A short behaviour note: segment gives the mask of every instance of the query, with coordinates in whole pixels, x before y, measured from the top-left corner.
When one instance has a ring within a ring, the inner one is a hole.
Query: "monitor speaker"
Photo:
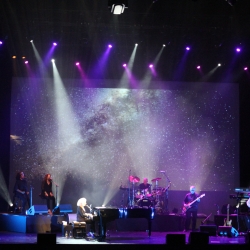
[[[217,234],[217,226],[215,225],[201,225],[200,228],[200,232],[206,232],[210,235],[208,236],[216,236]]]
[[[62,213],[72,213],[73,211],[71,204],[60,204],[59,206],[61,214]]]
[[[234,227],[230,226],[219,226],[218,229],[218,235],[221,236],[233,237],[237,237],[239,233],[238,232]]]
[[[186,238],[186,234],[167,234],[166,237],[166,243],[167,245],[176,246],[181,246],[185,245]]]
[[[40,233],[38,234],[37,235],[37,244],[47,246],[56,245],[56,234],[50,233],[48,234],[44,233]]]
[[[209,233],[205,232],[190,232],[189,237],[189,244],[196,245],[208,245],[209,243]]]
[[[48,211],[47,206],[45,205],[34,205],[32,206],[27,210],[26,214],[29,215],[42,214],[46,213],[47,215]]]

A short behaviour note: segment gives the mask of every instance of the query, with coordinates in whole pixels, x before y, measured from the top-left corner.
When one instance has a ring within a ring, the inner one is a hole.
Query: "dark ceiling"
[[[17,55],[17,62],[24,55],[30,61],[35,60],[30,40],[34,38],[34,43],[42,57],[47,53],[53,41],[58,41],[58,46],[54,56],[61,62],[61,66],[66,77],[72,76],[67,64],[79,60],[87,72],[100,57],[108,43],[113,43],[113,63],[107,73],[106,77],[114,78],[118,77],[121,63],[128,61],[135,43],[139,43],[136,59],[138,76],[143,75],[140,69],[155,58],[164,42],[166,47],[159,63],[159,76],[163,79],[171,79],[171,72],[176,68],[182,57],[186,45],[190,45],[192,52],[188,63],[190,67],[188,71],[199,63],[209,72],[219,61],[225,66],[230,66],[230,62],[234,56],[235,46],[240,45],[243,50],[234,65],[237,69],[249,64],[250,40],[250,0],[238,0],[233,7],[226,0],[159,0],[155,2],[151,0],[128,0],[128,7],[122,15],[113,15],[108,8],[108,0],[24,0],[20,1],[14,0],[1,0],[0,7],[0,37],[8,47],[11,55]],[[22,68],[18,68],[17,74],[22,74]]]

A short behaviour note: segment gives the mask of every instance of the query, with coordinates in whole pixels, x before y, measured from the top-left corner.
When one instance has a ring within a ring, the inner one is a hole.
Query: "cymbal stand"
[[[122,206],[124,209],[124,202],[125,196],[123,191],[122,198]]]
[[[132,198],[132,206],[134,206],[134,179],[133,181],[133,185]]]
[[[156,180],[155,188],[156,192],[156,206],[159,205],[159,198],[158,185],[158,180]]]
[[[131,195],[130,188],[131,190],[130,185],[130,176],[131,170],[129,170],[128,183],[129,181],[128,186],[129,186],[128,191],[129,192],[128,197],[129,203],[129,207],[132,207]]]

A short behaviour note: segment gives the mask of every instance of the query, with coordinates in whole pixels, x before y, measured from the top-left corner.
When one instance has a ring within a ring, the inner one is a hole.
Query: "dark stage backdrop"
[[[160,177],[159,186],[164,187],[168,186],[168,179],[159,170],[164,170],[171,183],[171,190],[188,190],[190,185],[196,185],[198,192],[205,191],[232,191],[239,186],[239,128],[238,85],[230,83],[161,82],[154,82],[149,89],[141,87],[136,89],[122,88],[110,88],[118,85],[119,81],[111,80],[89,80],[88,84],[96,87],[86,88],[81,80],[71,79],[66,79],[58,84],[51,79],[23,78],[14,78],[12,89],[11,118],[10,189],[11,193],[14,185],[16,171],[24,171],[29,185],[33,187],[33,203],[42,203],[38,196],[42,179],[46,173],[52,173],[54,193],[56,193],[55,184],[59,185],[57,189],[58,201],[62,204],[71,204],[75,207],[77,200],[82,197],[86,197],[89,204],[98,205],[121,205],[124,201],[119,192],[120,185],[128,186],[128,175],[134,175],[142,179],[146,176],[150,181],[155,178]],[[136,190],[139,183],[135,183]]]

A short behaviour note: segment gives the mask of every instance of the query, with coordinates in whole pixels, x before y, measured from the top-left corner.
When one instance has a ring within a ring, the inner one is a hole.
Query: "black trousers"
[[[194,231],[196,229],[197,213],[197,208],[196,210],[192,209],[188,209],[186,212],[185,230],[189,230],[191,219],[192,221],[192,230]]]
[[[55,207],[55,197],[53,196],[43,196],[44,199],[46,199],[47,205],[47,209],[50,210],[48,209],[53,210]]]
[[[25,214],[26,208],[27,199],[27,195],[25,194],[23,194],[16,192],[14,199],[15,199],[15,197],[20,199],[22,203],[22,208],[21,213],[24,214]]]

